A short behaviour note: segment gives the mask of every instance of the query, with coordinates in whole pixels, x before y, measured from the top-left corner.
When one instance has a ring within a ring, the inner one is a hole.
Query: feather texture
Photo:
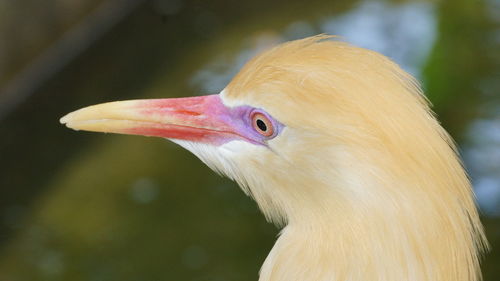
[[[435,118],[417,82],[389,59],[375,52],[330,40],[330,36],[321,35],[283,44],[261,54],[248,62],[222,93],[224,104],[231,106],[246,104],[264,109],[286,126],[280,136],[270,141],[268,150],[249,145],[237,153],[229,153],[231,144],[215,148],[224,160],[221,172],[236,180],[256,201],[268,219],[284,226],[280,237],[261,269],[261,281],[347,280],[480,281],[479,256],[487,244],[478,215],[470,183],[456,152],[454,143]]]

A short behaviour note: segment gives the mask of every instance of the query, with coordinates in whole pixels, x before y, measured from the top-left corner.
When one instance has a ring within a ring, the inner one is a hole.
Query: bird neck
[[[400,188],[405,189],[405,193],[378,194],[376,200],[369,194],[340,198],[343,194],[332,194],[316,200],[316,208],[308,205],[297,209],[310,210],[291,217],[261,269],[260,281],[339,280],[429,281],[471,281],[480,280],[477,257],[476,235],[459,204],[441,205],[428,194],[412,187],[404,187],[402,182]]]

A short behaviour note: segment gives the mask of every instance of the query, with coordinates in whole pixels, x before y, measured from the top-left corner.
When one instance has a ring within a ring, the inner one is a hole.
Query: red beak
[[[100,132],[151,136],[192,141],[215,144],[223,143],[230,139],[238,139],[242,138],[231,125],[227,107],[223,105],[218,95],[165,99],[136,100],[112,102],[90,106],[70,113],[60,119],[60,122],[73,129]]]

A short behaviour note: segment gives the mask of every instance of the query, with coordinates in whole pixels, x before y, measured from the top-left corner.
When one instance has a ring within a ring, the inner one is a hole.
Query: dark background
[[[278,230],[266,222],[252,201],[233,183],[217,176],[187,151],[161,139],[76,132],[67,129],[57,122],[61,116],[80,107],[107,101],[137,98],[187,96],[219,92],[248,58],[263,48],[284,41],[322,33],[338,34],[351,43],[382,52],[419,78],[443,125],[457,140],[474,185],[492,251],[484,258],[483,269],[485,281],[500,281],[500,153],[500,3],[495,0],[402,1],[341,1],[291,0],[281,1],[165,0],[151,1],[129,0],[38,0],[10,1],[0,1],[0,280],[255,280],[260,266],[274,243]]]

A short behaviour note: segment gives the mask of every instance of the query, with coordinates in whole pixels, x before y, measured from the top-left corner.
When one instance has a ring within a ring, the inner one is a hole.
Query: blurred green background
[[[482,263],[485,281],[500,280],[500,108],[500,0],[401,1],[287,0],[270,1],[134,0],[3,0],[0,6],[0,280],[90,280],[257,280],[259,268],[273,244],[279,230],[266,222],[252,201],[233,183],[216,175],[188,152],[162,139],[74,132],[59,124],[58,119],[66,113],[87,105],[119,99],[187,96],[219,92],[243,64],[256,52],[276,43],[321,33],[336,34],[354,44],[379,51],[395,60],[420,80],[442,123],[458,142],[475,187],[487,234],[493,248]]]

